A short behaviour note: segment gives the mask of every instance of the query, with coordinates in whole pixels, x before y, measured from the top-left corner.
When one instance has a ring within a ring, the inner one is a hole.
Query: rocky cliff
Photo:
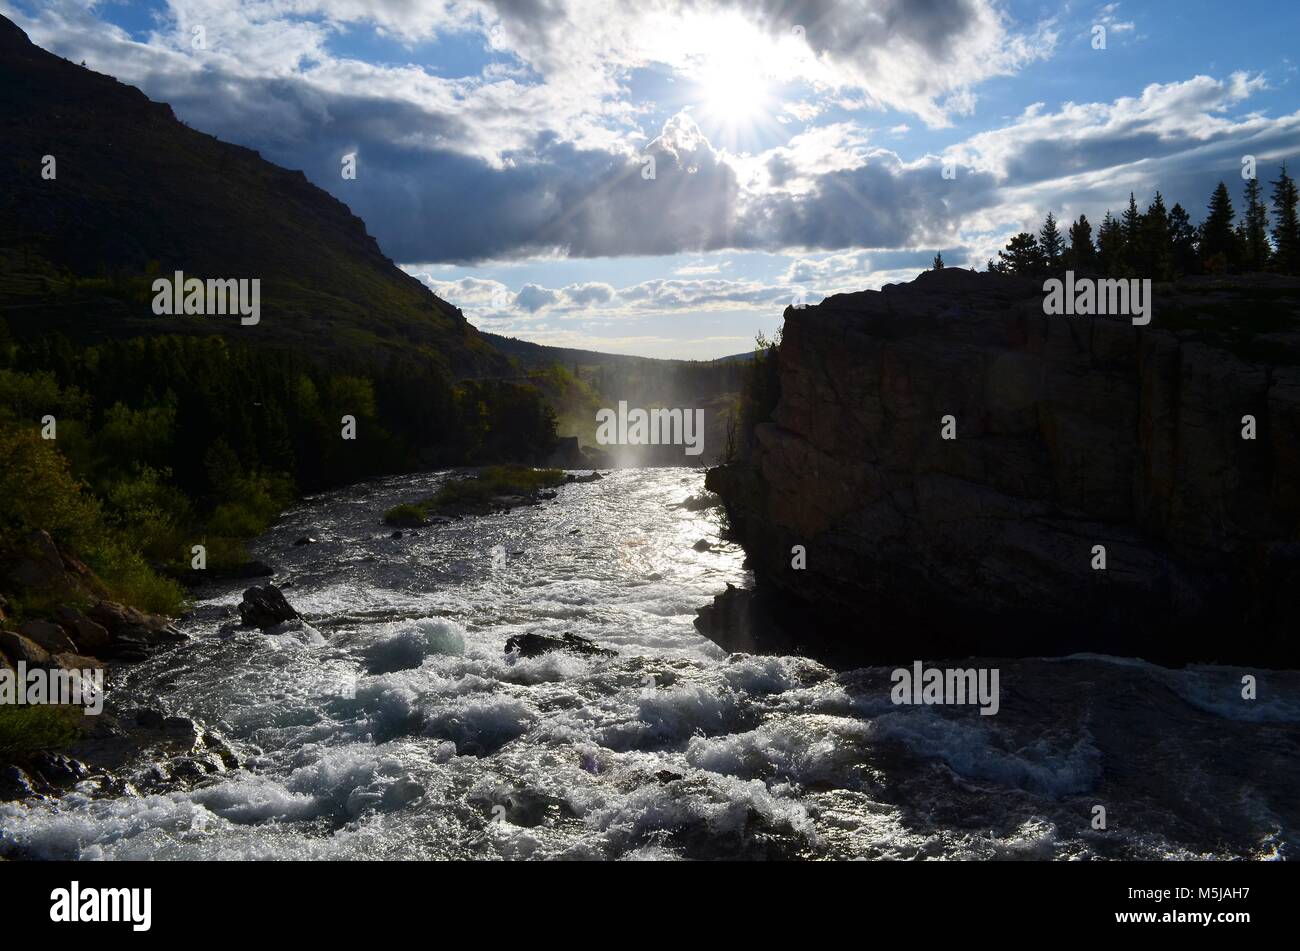
[[[762,598],[778,603],[786,634],[796,643],[824,642],[863,661],[968,655],[1050,655],[1093,650],[1166,662],[1211,661],[1297,666],[1300,655],[1295,629],[1300,586],[1300,281],[1280,278],[1200,279],[1154,287],[1154,319],[1142,328],[1125,318],[1045,316],[1041,282],[949,268],[880,291],[833,296],[819,306],[787,311],[779,359],[780,399],[770,419],[758,427],[752,458],[710,471],[708,485],[723,496],[734,529],[749,555]],[[726,621],[752,613],[730,593],[701,620],[725,639]],[[1255,418],[1255,439],[1243,438],[1244,416]],[[956,438],[943,439],[943,417],[952,416]],[[800,569],[792,548],[806,546],[806,567]]]

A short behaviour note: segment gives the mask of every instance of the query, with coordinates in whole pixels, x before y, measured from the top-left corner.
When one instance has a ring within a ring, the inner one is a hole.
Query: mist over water
[[[240,581],[202,589],[193,616],[181,625],[192,641],[114,676],[108,703],[119,711],[144,706],[194,718],[222,733],[246,764],[185,791],[149,796],[91,779],[60,799],[0,805],[0,856],[56,858],[1025,858],[1294,857],[1300,823],[1300,674],[1211,667],[1172,670],[1115,658],[961,662],[1001,668],[1001,706],[997,716],[981,717],[977,708],[893,706],[888,667],[837,673],[808,658],[729,655],[694,631],[694,612],[728,584],[748,584],[741,549],[719,539],[718,511],[693,512],[674,506],[702,490],[703,471],[685,468],[616,471],[600,482],[562,487],[556,502],[391,536],[381,513],[398,502],[426,496],[449,473],[391,478],[308,499],[252,546],[252,554],[281,568],[277,581],[306,621],[273,635],[235,627]],[[579,634],[619,653],[611,659],[559,653],[514,661],[503,649],[507,637],[528,631]],[[845,637],[906,637],[854,617]],[[1241,674],[1257,675],[1260,700],[1240,700]],[[1107,830],[1091,828],[1096,804],[1106,806]],[[320,543],[295,546],[308,533]]]

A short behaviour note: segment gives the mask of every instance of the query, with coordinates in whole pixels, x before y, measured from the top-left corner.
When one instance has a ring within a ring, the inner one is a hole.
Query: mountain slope
[[[349,208],[296,173],[268,163],[257,153],[194,130],[178,121],[169,106],[151,101],[141,91],[37,48],[15,24],[0,16],[0,137],[6,146],[0,158],[0,315],[19,336],[58,330],[79,342],[149,333],[224,334],[244,342],[270,343],[318,353],[345,350],[352,354],[418,348],[459,375],[503,372],[507,362],[479,337],[460,312],[393,265]],[[257,326],[241,326],[237,318],[159,317],[152,314],[150,282],[178,270],[188,277],[261,279],[261,320]],[[45,155],[56,159],[54,180],[41,177]]]

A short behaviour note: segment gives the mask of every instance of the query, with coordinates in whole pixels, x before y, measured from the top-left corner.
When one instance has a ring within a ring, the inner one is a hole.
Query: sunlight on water
[[[58,801],[0,805],[0,853],[82,858],[463,857],[501,858],[952,857],[1190,856],[1231,852],[1261,856],[1291,850],[1293,821],[1268,783],[1207,798],[1247,802],[1238,815],[1217,817],[1217,832],[1200,836],[1202,817],[1165,806],[1194,772],[1206,785],[1225,784],[1193,741],[1184,763],[1152,763],[1146,777],[1106,792],[1145,812],[1142,837],[1093,833],[1086,822],[1112,748],[1141,761],[1145,752],[1114,699],[1055,698],[1052,683],[1077,682],[1079,665],[1111,673],[1117,697],[1129,697],[1135,685],[1170,685],[1132,715],[1153,725],[1203,731],[1207,744],[1238,727],[1261,765],[1281,756],[1266,730],[1294,728],[1295,709],[1282,704],[1253,724],[1215,717],[1216,693],[1232,683],[1213,668],[1174,672],[1094,658],[1003,663],[1003,681],[1014,687],[998,718],[891,706],[886,668],[836,674],[808,658],[729,655],[694,631],[694,612],[728,584],[748,584],[739,547],[720,541],[719,509],[695,513],[676,506],[703,488],[699,469],[616,471],[598,483],[564,486],[556,502],[391,536],[380,517],[390,505],[427,494],[446,474],[395,478],[309,499],[255,544],[252,554],[281,568],[277,581],[306,621],[279,635],[243,630],[231,623],[243,584],[229,583],[203,592],[185,628],[194,641],[132,670],[115,685],[109,701],[120,710],[146,705],[195,717],[226,735],[246,766],[165,796],[103,790],[91,782]],[[579,634],[619,653],[611,659],[557,653],[516,661],[503,652],[506,638],[526,631]],[[1285,789],[1296,766],[1275,762],[1277,789]],[[305,533],[320,538],[316,545],[293,545]]]

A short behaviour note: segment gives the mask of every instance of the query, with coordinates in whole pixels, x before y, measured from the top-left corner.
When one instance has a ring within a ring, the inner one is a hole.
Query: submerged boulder
[[[246,627],[256,627],[265,630],[283,622],[300,618],[299,613],[289,605],[280,589],[273,584],[251,587],[245,591],[239,607],[241,622]]]
[[[562,650],[581,655],[610,657],[617,656],[617,651],[599,647],[596,643],[587,638],[567,632],[560,636],[529,632],[523,634],[513,635],[506,641],[505,650],[508,654],[512,653],[522,658],[536,657],[557,650]]]

